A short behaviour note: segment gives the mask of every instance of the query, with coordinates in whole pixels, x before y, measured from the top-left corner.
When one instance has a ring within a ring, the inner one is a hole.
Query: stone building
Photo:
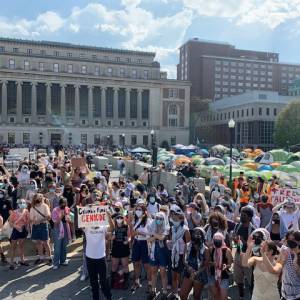
[[[188,143],[189,129],[190,83],[186,81],[170,80],[161,75],[159,63],[154,60],[156,53],[85,46],[54,42],[34,41],[0,38],[0,110],[1,114],[0,143],[19,144],[91,144],[110,143],[121,144],[125,141],[126,145],[140,145],[149,146],[151,142],[151,130],[155,131],[155,138],[158,143],[166,141],[170,144],[180,143],[184,144]]]

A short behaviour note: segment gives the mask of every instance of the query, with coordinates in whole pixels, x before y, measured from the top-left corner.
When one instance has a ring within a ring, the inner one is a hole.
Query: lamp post
[[[231,188],[232,186],[232,156],[233,140],[235,124],[235,121],[232,119],[230,119],[228,123],[228,125],[230,132],[230,165],[229,182]]]
[[[151,134],[151,138],[152,154],[152,163],[153,167],[155,167],[157,163],[157,148],[155,144],[155,133],[153,129],[152,129],[150,133]]]
[[[122,150],[124,153],[125,143],[125,134],[124,133],[120,136],[122,136]]]

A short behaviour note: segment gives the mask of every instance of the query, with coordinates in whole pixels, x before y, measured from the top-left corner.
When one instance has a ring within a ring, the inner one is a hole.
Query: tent
[[[141,147],[138,147],[130,151],[132,153],[150,153],[152,152],[146,149]]]
[[[288,160],[289,154],[288,152],[282,149],[275,149],[268,152],[273,156],[273,160],[276,162],[286,162]]]
[[[274,169],[269,165],[261,165],[258,169],[258,171],[271,171]]]
[[[295,172],[293,173],[299,172],[299,169],[292,165],[283,165],[279,167],[275,170],[287,173],[291,173]]]
[[[206,158],[204,162],[204,165],[215,165],[224,166],[225,164],[225,163],[222,159],[214,157],[208,157],[210,158]]]

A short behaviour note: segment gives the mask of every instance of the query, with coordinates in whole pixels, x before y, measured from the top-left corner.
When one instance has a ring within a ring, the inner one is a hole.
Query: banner
[[[102,206],[96,205],[98,206],[87,206],[83,207],[77,206],[78,223],[78,227],[81,228],[94,227],[107,226],[108,224],[107,214],[108,206]]]
[[[300,202],[300,189],[292,189],[284,188],[280,188],[276,190],[273,190],[271,193],[271,197],[273,205],[276,205],[283,202],[287,200],[287,198],[290,198],[294,200],[294,202]]]

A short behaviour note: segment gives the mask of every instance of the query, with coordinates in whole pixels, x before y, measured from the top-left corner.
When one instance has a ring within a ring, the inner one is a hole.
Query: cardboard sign
[[[108,221],[107,214],[108,206],[87,206],[83,207],[77,206],[78,216],[78,227],[80,228],[95,227],[107,226],[108,225]]]
[[[84,174],[86,174],[87,173],[86,164],[85,158],[81,158],[81,157],[79,158],[73,158],[72,157],[71,162],[73,169],[78,168],[76,167],[80,168],[81,172]]]
[[[300,202],[300,189],[292,189],[284,188],[280,188],[276,190],[273,190],[271,193],[271,197],[273,205],[276,205],[283,202],[288,198],[290,198],[294,200],[294,202]]]

